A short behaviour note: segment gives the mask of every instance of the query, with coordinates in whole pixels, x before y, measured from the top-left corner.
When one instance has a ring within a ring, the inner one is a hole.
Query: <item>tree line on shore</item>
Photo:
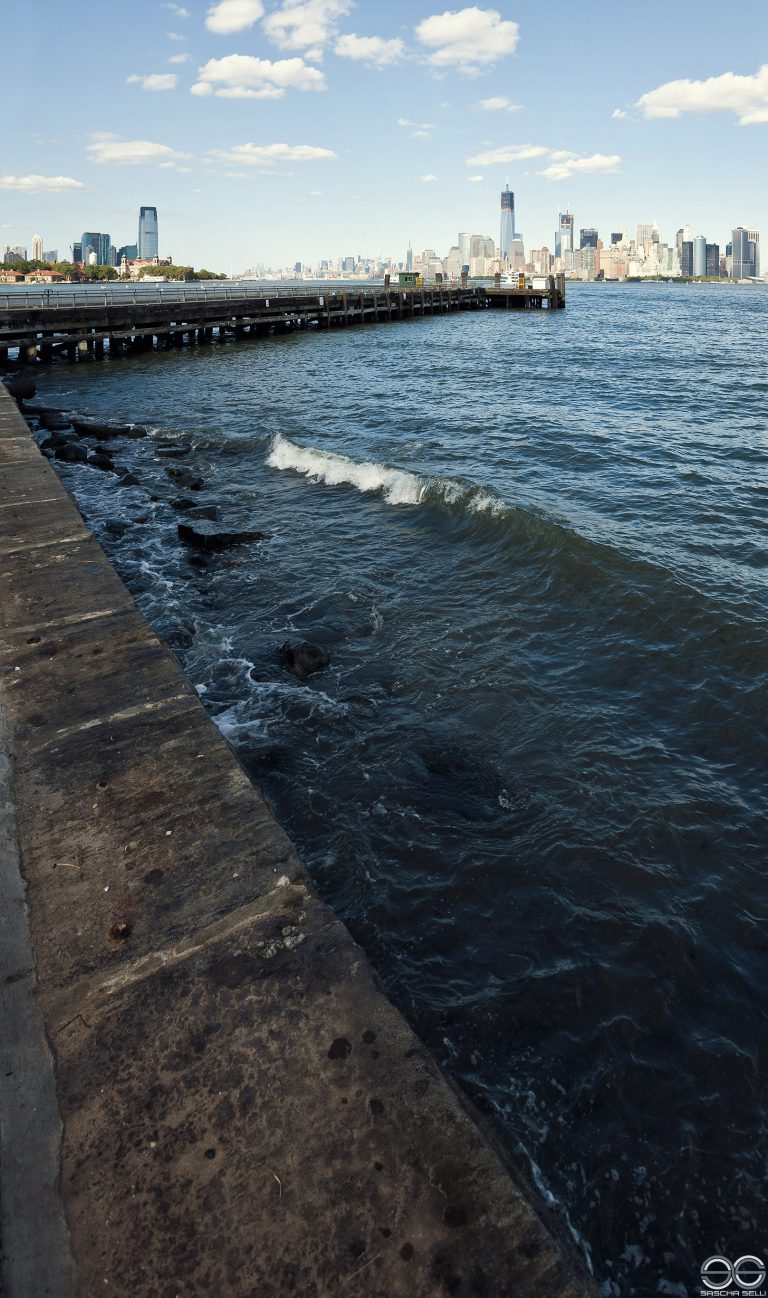
[[[81,265],[65,261],[59,262],[46,262],[35,259],[20,260],[0,264],[0,270],[11,270],[27,275],[39,271],[43,273],[53,272],[61,276],[64,281],[75,282],[115,281],[121,278],[118,271],[115,267],[101,265],[91,266]],[[138,278],[161,275],[166,280],[177,281],[223,280],[227,278],[225,274],[202,269],[198,270],[190,266],[148,264],[138,271]]]

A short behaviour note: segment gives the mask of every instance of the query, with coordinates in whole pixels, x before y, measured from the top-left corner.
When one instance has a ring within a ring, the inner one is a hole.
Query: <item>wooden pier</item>
[[[83,289],[75,285],[45,292],[0,294],[0,363],[14,361],[20,364],[49,363],[56,355],[71,361],[102,357],[107,347],[112,357],[142,350],[206,344],[227,339],[264,336],[312,328],[324,330],[461,312],[468,313],[490,309],[523,310],[565,307],[565,285],[562,276],[520,287],[496,284],[492,287],[429,285],[406,289],[392,286],[288,288],[238,284],[204,289],[192,284],[177,286],[124,286]]]

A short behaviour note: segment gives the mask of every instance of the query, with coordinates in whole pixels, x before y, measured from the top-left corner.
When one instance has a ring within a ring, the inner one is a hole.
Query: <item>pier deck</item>
[[[0,295],[0,363],[12,359],[22,363],[46,362],[58,355],[74,360],[103,355],[106,346],[113,355],[153,348],[205,344],[217,339],[259,336],[310,328],[327,330],[354,325],[399,321],[429,316],[497,309],[520,310],[563,307],[565,303],[564,281],[552,276],[542,288],[424,286],[415,288],[380,287],[298,290],[251,288],[238,285],[202,290],[192,285],[150,292],[138,286],[132,295],[129,287],[96,289],[58,288],[45,293]]]

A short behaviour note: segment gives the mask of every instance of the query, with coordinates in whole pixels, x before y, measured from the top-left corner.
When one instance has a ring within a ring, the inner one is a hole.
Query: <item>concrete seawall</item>
[[[109,1293],[140,1298],[420,1297],[449,1294],[495,1298],[586,1298],[596,1292],[554,1220],[386,998],[364,956],[338,919],[316,897],[284,832],[209,719],[173,655],[142,617],[4,390],[0,390],[0,954],[3,1035],[0,1088],[0,1234],[5,1298],[88,1298]]]

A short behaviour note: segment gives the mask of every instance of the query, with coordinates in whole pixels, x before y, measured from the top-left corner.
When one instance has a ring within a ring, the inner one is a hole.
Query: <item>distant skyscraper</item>
[[[406,271],[413,272],[413,251],[410,243],[407,250],[406,259]]]
[[[643,247],[648,242],[658,242],[659,236],[659,231],[655,224],[643,223],[645,224],[638,224],[636,230],[636,245],[638,249]]]
[[[516,237],[514,193],[510,191],[508,184],[501,193],[500,257],[507,262],[513,254],[513,245]]]
[[[685,277],[690,277],[694,274],[693,265],[693,242],[690,240],[683,240],[681,247],[681,274]]]
[[[139,217],[138,240],[139,260],[151,260],[158,257],[158,220],[156,207],[141,206]]]
[[[82,241],[76,241],[72,247],[72,263],[77,264],[82,263],[83,259],[82,248]]]
[[[129,261],[138,259],[138,249],[137,245],[123,245],[116,251],[115,264],[119,266],[124,258]]]
[[[616,245],[622,243],[623,239],[623,232],[611,232],[611,246]]]
[[[598,240],[598,231],[594,228],[583,228],[580,232],[580,248],[590,247],[597,248]]]
[[[575,219],[573,213],[568,212],[559,214],[559,223],[555,238],[555,257],[563,259],[566,254],[574,252],[574,229]]]
[[[707,260],[707,255],[706,251],[707,247],[706,240],[703,236],[697,236],[693,241],[693,272],[694,276],[705,276],[707,272],[706,268]]]
[[[720,252],[719,245],[715,244],[706,244],[706,275],[709,277],[720,277]]]
[[[760,259],[760,234],[758,230],[748,230],[748,236],[752,249],[753,275],[758,278],[761,272],[760,269],[761,264]]]
[[[81,255],[79,259],[83,264],[111,265],[111,240],[109,234],[94,232],[84,232],[81,241]]]
[[[34,234],[32,240],[32,260],[43,260],[44,253],[43,238],[41,234]]]
[[[460,250],[462,265],[469,265],[470,259],[470,252],[471,234],[464,232],[459,232],[457,239],[457,243]]]
[[[754,275],[754,243],[750,249],[749,231],[741,227],[733,230],[732,239],[732,276],[733,280],[749,278]]]

